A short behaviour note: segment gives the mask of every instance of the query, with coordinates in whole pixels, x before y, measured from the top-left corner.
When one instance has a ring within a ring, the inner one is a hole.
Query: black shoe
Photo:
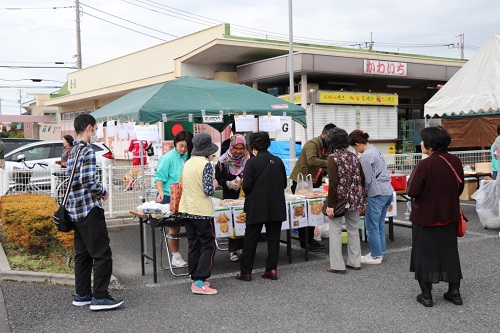
[[[317,247],[313,247],[310,245],[309,244],[308,251],[311,252],[323,252],[324,250],[324,248]],[[301,248],[305,250],[305,246],[301,246]]]
[[[450,292],[446,292],[443,294],[443,298],[448,301],[456,305],[463,305],[463,301],[462,301],[460,293],[452,294]]]
[[[432,296],[425,296],[421,293],[422,294],[418,294],[416,298],[419,303],[426,307],[432,307],[433,305],[433,303]]]
[[[346,270],[337,270],[333,269],[330,267],[329,266],[326,270],[329,272],[333,273],[342,274],[346,274]]]
[[[315,240],[312,240],[309,244],[310,247],[313,247],[323,249],[325,248],[325,244],[324,246],[322,243]]]
[[[350,265],[346,265],[345,264],[346,268],[354,270],[359,270],[362,268],[360,267],[355,267]]]
[[[107,310],[116,308],[122,305],[124,301],[121,299],[115,299],[108,295],[106,298],[101,299],[97,299],[93,296],[92,298],[90,306],[90,310],[96,311],[103,310]]]

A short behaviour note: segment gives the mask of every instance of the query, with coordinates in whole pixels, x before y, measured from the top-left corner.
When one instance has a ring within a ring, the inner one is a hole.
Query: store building
[[[308,130],[296,137],[303,140],[319,134],[318,130],[326,122],[339,122],[340,117],[351,117],[357,126],[369,122],[373,137],[381,137],[376,131],[383,131],[389,121],[391,132],[382,138],[394,140],[406,136],[402,121],[423,118],[424,104],[432,97],[439,87],[448,81],[466,61],[455,59],[334,47],[295,43],[293,57],[295,90],[298,94],[295,100],[308,110]],[[288,42],[237,37],[230,34],[230,26],[226,24],[217,26],[168,42],[68,74],[67,95],[42,100],[43,107],[53,110],[57,107],[61,115],[61,136],[73,129],[73,117],[82,112],[91,112],[135,89],[171,80],[183,76],[189,76],[222,81],[245,84],[274,95],[288,94]],[[331,98],[371,99],[372,95],[395,96],[390,103],[339,103]]]

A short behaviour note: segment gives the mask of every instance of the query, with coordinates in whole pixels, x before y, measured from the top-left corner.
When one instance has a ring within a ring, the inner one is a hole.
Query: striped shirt
[[[360,157],[361,164],[365,175],[365,189],[367,193],[367,196],[372,197],[379,195],[391,195],[394,191],[391,185],[391,178],[387,169],[387,165],[382,155],[371,143],[362,154]]]
[[[74,177],[66,205],[70,218],[74,223],[82,220],[87,216],[91,209],[97,206],[102,208],[102,203],[100,197],[106,196],[107,192],[103,185],[98,181],[96,171],[96,160],[95,153],[88,142],[82,141],[74,141],[74,146],[68,159],[67,168],[67,175],[70,176],[75,160],[78,149],[82,149],[76,165]]]

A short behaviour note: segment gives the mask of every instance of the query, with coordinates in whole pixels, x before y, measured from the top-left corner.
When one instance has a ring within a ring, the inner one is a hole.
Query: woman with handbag
[[[364,188],[365,184],[364,174],[359,160],[355,154],[347,150],[348,146],[348,133],[343,129],[337,127],[329,130],[325,138],[328,148],[331,153],[328,157],[328,169],[329,184],[327,201],[325,206],[324,213],[329,219],[329,247],[330,265],[326,270],[333,273],[346,274],[346,268],[357,270],[361,269],[361,251],[359,233],[358,229],[360,209],[364,209],[365,203],[365,192]],[[347,263],[345,263],[342,254],[342,216],[345,216],[345,221],[348,237],[348,254]]]
[[[158,191],[157,202],[164,204],[170,203],[170,185],[179,182],[184,165],[190,157],[193,146],[192,142],[193,134],[188,131],[181,131],[174,137],[174,148],[159,158],[157,169],[154,176],[154,182]],[[188,265],[182,257],[179,251],[179,240],[173,239],[167,239],[169,246],[172,251],[172,265],[178,267],[184,267]],[[181,227],[169,227],[169,234],[174,234],[179,233]]]
[[[464,177],[462,164],[459,158],[447,152],[451,139],[449,134],[442,126],[425,128],[420,132],[422,153],[429,156],[418,163],[408,181],[408,195],[413,198],[410,219],[412,226],[412,245],[410,267],[410,271],[415,273],[415,278],[419,283],[422,292],[416,297],[418,302],[427,307],[433,306],[432,292],[432,284],[441,281],[448,282],[449,286],[448,291],[443,295],[444,299],[456,305],[463,305],[460,293],[460,282],[462,275],[457,243],[457,223],[460,219],[460,206],[459,197],[464,187],[463,181]]]
[[[394,189],[391,185],[391,177],[388,171],[386,162],[380,151],[368,142],[369,135],[360,130],[355,130],[349,134],[348,141],[349,145],[352,146],[357,153],[361,153],[360,160],[365,177],[365,187],[367,194],[367,204],[365,214],[365,227],[367,232],[370,249],[370,254],[361,257],[362,264],[381,264],[386,250],[385,220],[388,209],[392,202]]]
[[[223,192],[223,199],[237,199],[242,196],[241,189],[243,181],[243,174],[246,163],[251,156],[247,148],[245,137],[240,134],[236,134],[230,137],[229,149],[220,157],[215,170],[215,178],[222,188]],[[243,248],[243,237],[229,237],[228,244],[229,255],[232,262],[239,262],[239,257],[237,251]]]

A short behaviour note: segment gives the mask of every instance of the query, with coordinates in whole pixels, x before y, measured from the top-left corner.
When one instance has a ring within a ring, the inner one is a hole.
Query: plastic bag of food
[[[480,220],[480,223],[486,228],[500,228],[499,202],[499,198],[495,194],[496,188],[495,181],[487,181],[483,180],[478,190],[472,194],[471,198],[476,200],[476,210]]]
[[[304,175],[300,172],[297,177],[297,185],[295,191],[296,194],[300,194],[304,192],[310,192],[313,190],[312,177],[309,173],[304,180]]]

